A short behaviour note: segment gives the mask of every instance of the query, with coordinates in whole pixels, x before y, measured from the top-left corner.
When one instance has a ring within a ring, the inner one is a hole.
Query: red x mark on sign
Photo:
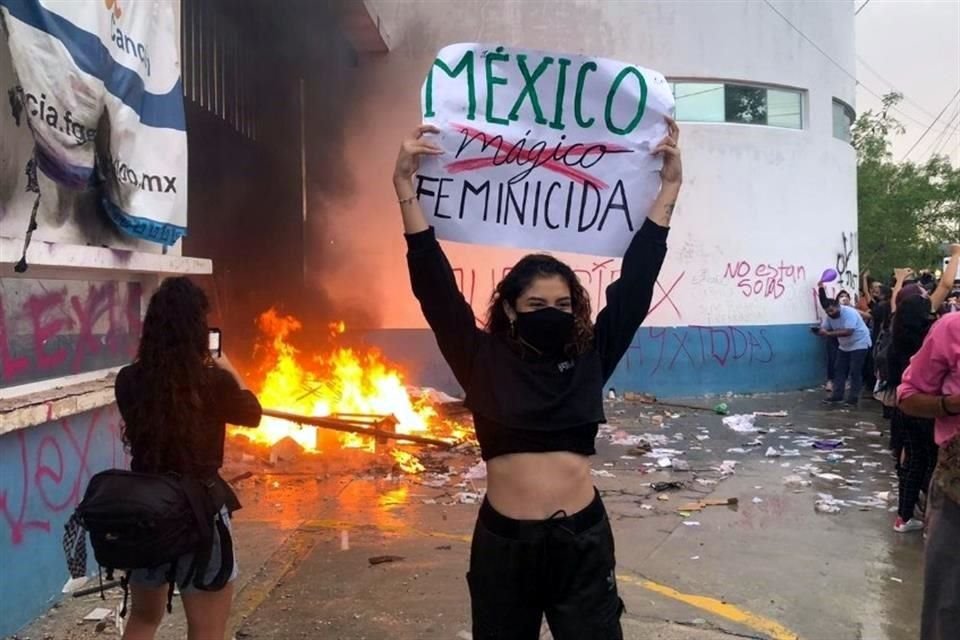
[[[605,189],[608,185],[584,170],[569,165],[566,161],[567,154],[575,152],[578,162],[589,156],[610,153],[629,152],[627,148],[618,145],[603,143],[577,143],[565,146],[557,145],[552,151],[545,146],[534,145],[530,148],[525,148],[526,140],[511,143],[500,135],[490,136],[484,132],[465,125],[453,125],[465,136],[480,142],[484,151],[488,147],[495,147],[494,156],[456,160],[446,165],[448,173],[457,173],[506,164],[514,164],[521,168],[529,162],[569,178],[579,184],[590,183],[601,189]],[[573,151],[579,146],[582,150]]]

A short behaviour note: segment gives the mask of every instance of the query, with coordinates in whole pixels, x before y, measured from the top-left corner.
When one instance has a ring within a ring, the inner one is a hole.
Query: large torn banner
[[[444,155],[425,158],[413,183],[425,213],[441,238],[468,243],[563,251],[599,256],[622,256],[658,193],[662,160],[649,153],[668,132],[665,117],[674,113],[674,101],[670,87],[661,73],[614,60],[470,43],[446,46],[438,54],[422,87],[423,120],[442,130],[434,139],[444,150]]]
[[[110,217],[126,234],[170,246],[186,234],[187,208],[187,141],[179,67],[177,3],[166,0],[0,0],[0,10],[18,84],[9,93],[17,125],[24,121],[34,135],[36,168],[63,186],[82,189],[98,178],[103,181],[103,204]]]

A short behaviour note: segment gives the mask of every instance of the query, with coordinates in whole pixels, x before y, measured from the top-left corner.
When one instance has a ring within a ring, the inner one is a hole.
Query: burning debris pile
[[[418,474],[428,468],[404,443],[437,444],[444,448],[471,446],[473,431],[456,420],[461,405],[453,398],[429,389],[410,389],[405,385],[403,374],[374,349],[360,350],[337,344],[347,329],[343,322],[329,325],[330,346],[321,353],[303,354],[290,340],[303,327],[295,317],[281,315],[272,309],[259,316],[258,327],[264,339],[257,349],[262,356],[261,370],[263,374],[258,395],[265,412],[259,429],[230,428],[234,444],[253,456],[274,464],[278,461],[338,455],[353,451],[373,455],[372,465],[389,453],[390,463],[403,473]]]

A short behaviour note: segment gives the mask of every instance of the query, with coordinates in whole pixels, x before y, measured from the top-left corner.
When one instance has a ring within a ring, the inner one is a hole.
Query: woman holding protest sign
[[[476,327],[473,311],[458,289],[452,269],[424,216],[411,183],[421,156],[443,153],[429,138],[439,130],[430,125],[421,126],[402,144],[396,163],[394,182],[405,228],[411,284],[443,355],[466,392],[466,405],[473,412],[477,435],[488,470],[488,491],[474,531],[468,580],[471,594],[474,638],[537,638],[544,613],[556,640],[621,639],[620,618],[624,606],[617,593],[613,535],[604,507],[591,479],[589,460],[600,423],[604,422],[602,390],[648,312],[655,284],[665,256],[668,229],[682,180],[678,125],[668,118],[668,134],[652,152],[663,157],[661,189],[641,229],[635,235],[623,259],[620,279],[607,288],[607,305],[592,323],[589,297],[570,267],[548,255],[529,255],[519,261],[495,289],[484,330]]]

